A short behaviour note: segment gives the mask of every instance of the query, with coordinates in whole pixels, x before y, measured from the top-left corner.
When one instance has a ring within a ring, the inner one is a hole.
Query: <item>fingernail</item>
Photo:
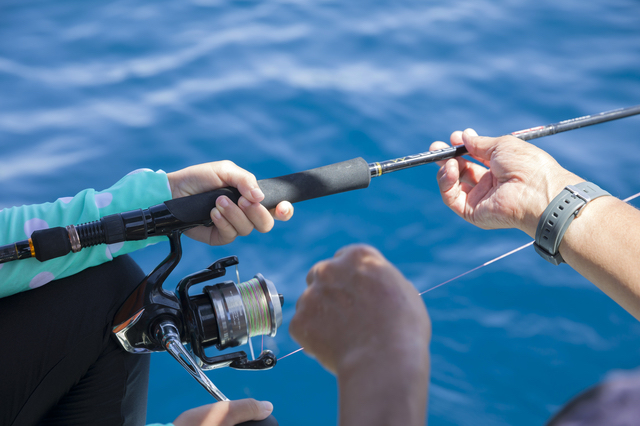
[[[279,209],[281,214],[283,215],[287,215],[289,213],[290,209],[288,205],[285,205]]]
[[[273,404],[268,401],[261,401],[260,404],[261,402],[262,409],[265,414],[270,414],[273,410]]]
[[[243,208],[247,208],[251,206],[251,202],[250,201],[243,197],[241,197],[238,202],[239,206]]]
[[[255,201],[261,201],[265,196],[261,189],[260,188],[256,188],[252,190],[251,189],[251,194]]]
[[[223,197],[219,197],[217,201],[218,201],[218,203],[221,207],[225,208],[229,206],[229,201],[226,197],[222,196]]]
[[[469,128],[464,131],[465,134],[469,136],[477,136],[477,134],[474,129]]]
[[[212,209],[211,214],[214,218],[214,219],[218,220],[222,217],[220,212],[217,208],[213,208],[215,209]]]

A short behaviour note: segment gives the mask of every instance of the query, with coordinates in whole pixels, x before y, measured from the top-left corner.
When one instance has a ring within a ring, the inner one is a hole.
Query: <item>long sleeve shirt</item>
[[[101,191],[86,189],[72,197],[63,197],[48,203],[7,208],[0,211],[0,246],[28,239],[34,231],[61,226],[74,225],[95,221],[107,215],[151,206],[171,199],[171,192],[166,174],[162,171],[155,172],[148,169],[141,169],[130,173],[109,188]],[[99,245],[44,262],[31,258],[0,264],[0,297],[4,297],[20,292],[39,287],[52,281],[73,275],[85,269],[110,261],[116,256],[128,253],[160,241],[161,236],[145,240],[106,245]]]

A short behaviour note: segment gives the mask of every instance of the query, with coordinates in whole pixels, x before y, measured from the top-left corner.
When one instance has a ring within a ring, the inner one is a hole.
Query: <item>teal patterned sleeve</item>
[[[141,169],[130,173],[108,189],[101,191],[87,189],[72,197],[60,198],[51,203],[8,208],[0,211],[0,246],[28,239],[35,230],[85,223],[97,220],[106,215],[147,207],[172,199],[167,174],[162,171],[155,172],[148,169]],[[163,240],[165,237],[154,237],[146,240],[90,247],[76,253],[71,253],[63,257],[42,262],[33,258],[0,264],[0,297],[4,297],[44,285],[54,280],[70,276],[90,267],[110,261],[113,257],[131,252]]]

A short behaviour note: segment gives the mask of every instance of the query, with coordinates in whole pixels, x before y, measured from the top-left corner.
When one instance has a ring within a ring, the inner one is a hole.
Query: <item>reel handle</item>
[[[218,401],[224,401],[228,399],[211,381],[200,368],[189,352],[182,346],[181,341],[177,327],[171,321],[166,321],[159,324],[156,329],[156,338],[161,340],[168,353],[172,356]],[[279,426],[279,422],[271,415],[265,419],[258,421],[248,421],[242,423],[236,426]]]

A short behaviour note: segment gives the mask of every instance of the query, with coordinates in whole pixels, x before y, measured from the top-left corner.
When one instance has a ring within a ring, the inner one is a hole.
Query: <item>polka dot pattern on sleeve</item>
[[[95,197],[95,203],[98,209],[101,209],[106,207],[110,205],[113,199],[113,195],[110,193],[106,192],[104,193],[96,194]]]
[[[33,232],[39,230],[48,229],[49,227],[48,223],[44,220],[39,218],[33,218],[28,220],[24,223],[23,230],[24,228],[24,233],[27,237],[31,237]]]
[[[38,274],[30,281],[29,286],[32,290],[33,289],[43,286],[43,285],[47,284],[55,279],[55,276],[50,272],[45,271]]]
[[[0,246],[28,239],[34,231],[73,224],[75,225],[95,221],[107,215],[148,207],[159,204],[171,198],[171,193],[166,174],[148,169],[138,169],[121,179],[111,187],[103,191],[89,189],[82,191],[73,197],[62,197],[51,203],[8,208],[0,210]],[[87,268],[112,260],[115,256],[125,254],[143,248],[149,244],[167,240],[162,237],[155,237],[147,240],[135,241],[104,246],[94,246],[44,263],[32,258],[0,265],[0,298],[23,291],[40,287],[54,280],[73,275]]]

